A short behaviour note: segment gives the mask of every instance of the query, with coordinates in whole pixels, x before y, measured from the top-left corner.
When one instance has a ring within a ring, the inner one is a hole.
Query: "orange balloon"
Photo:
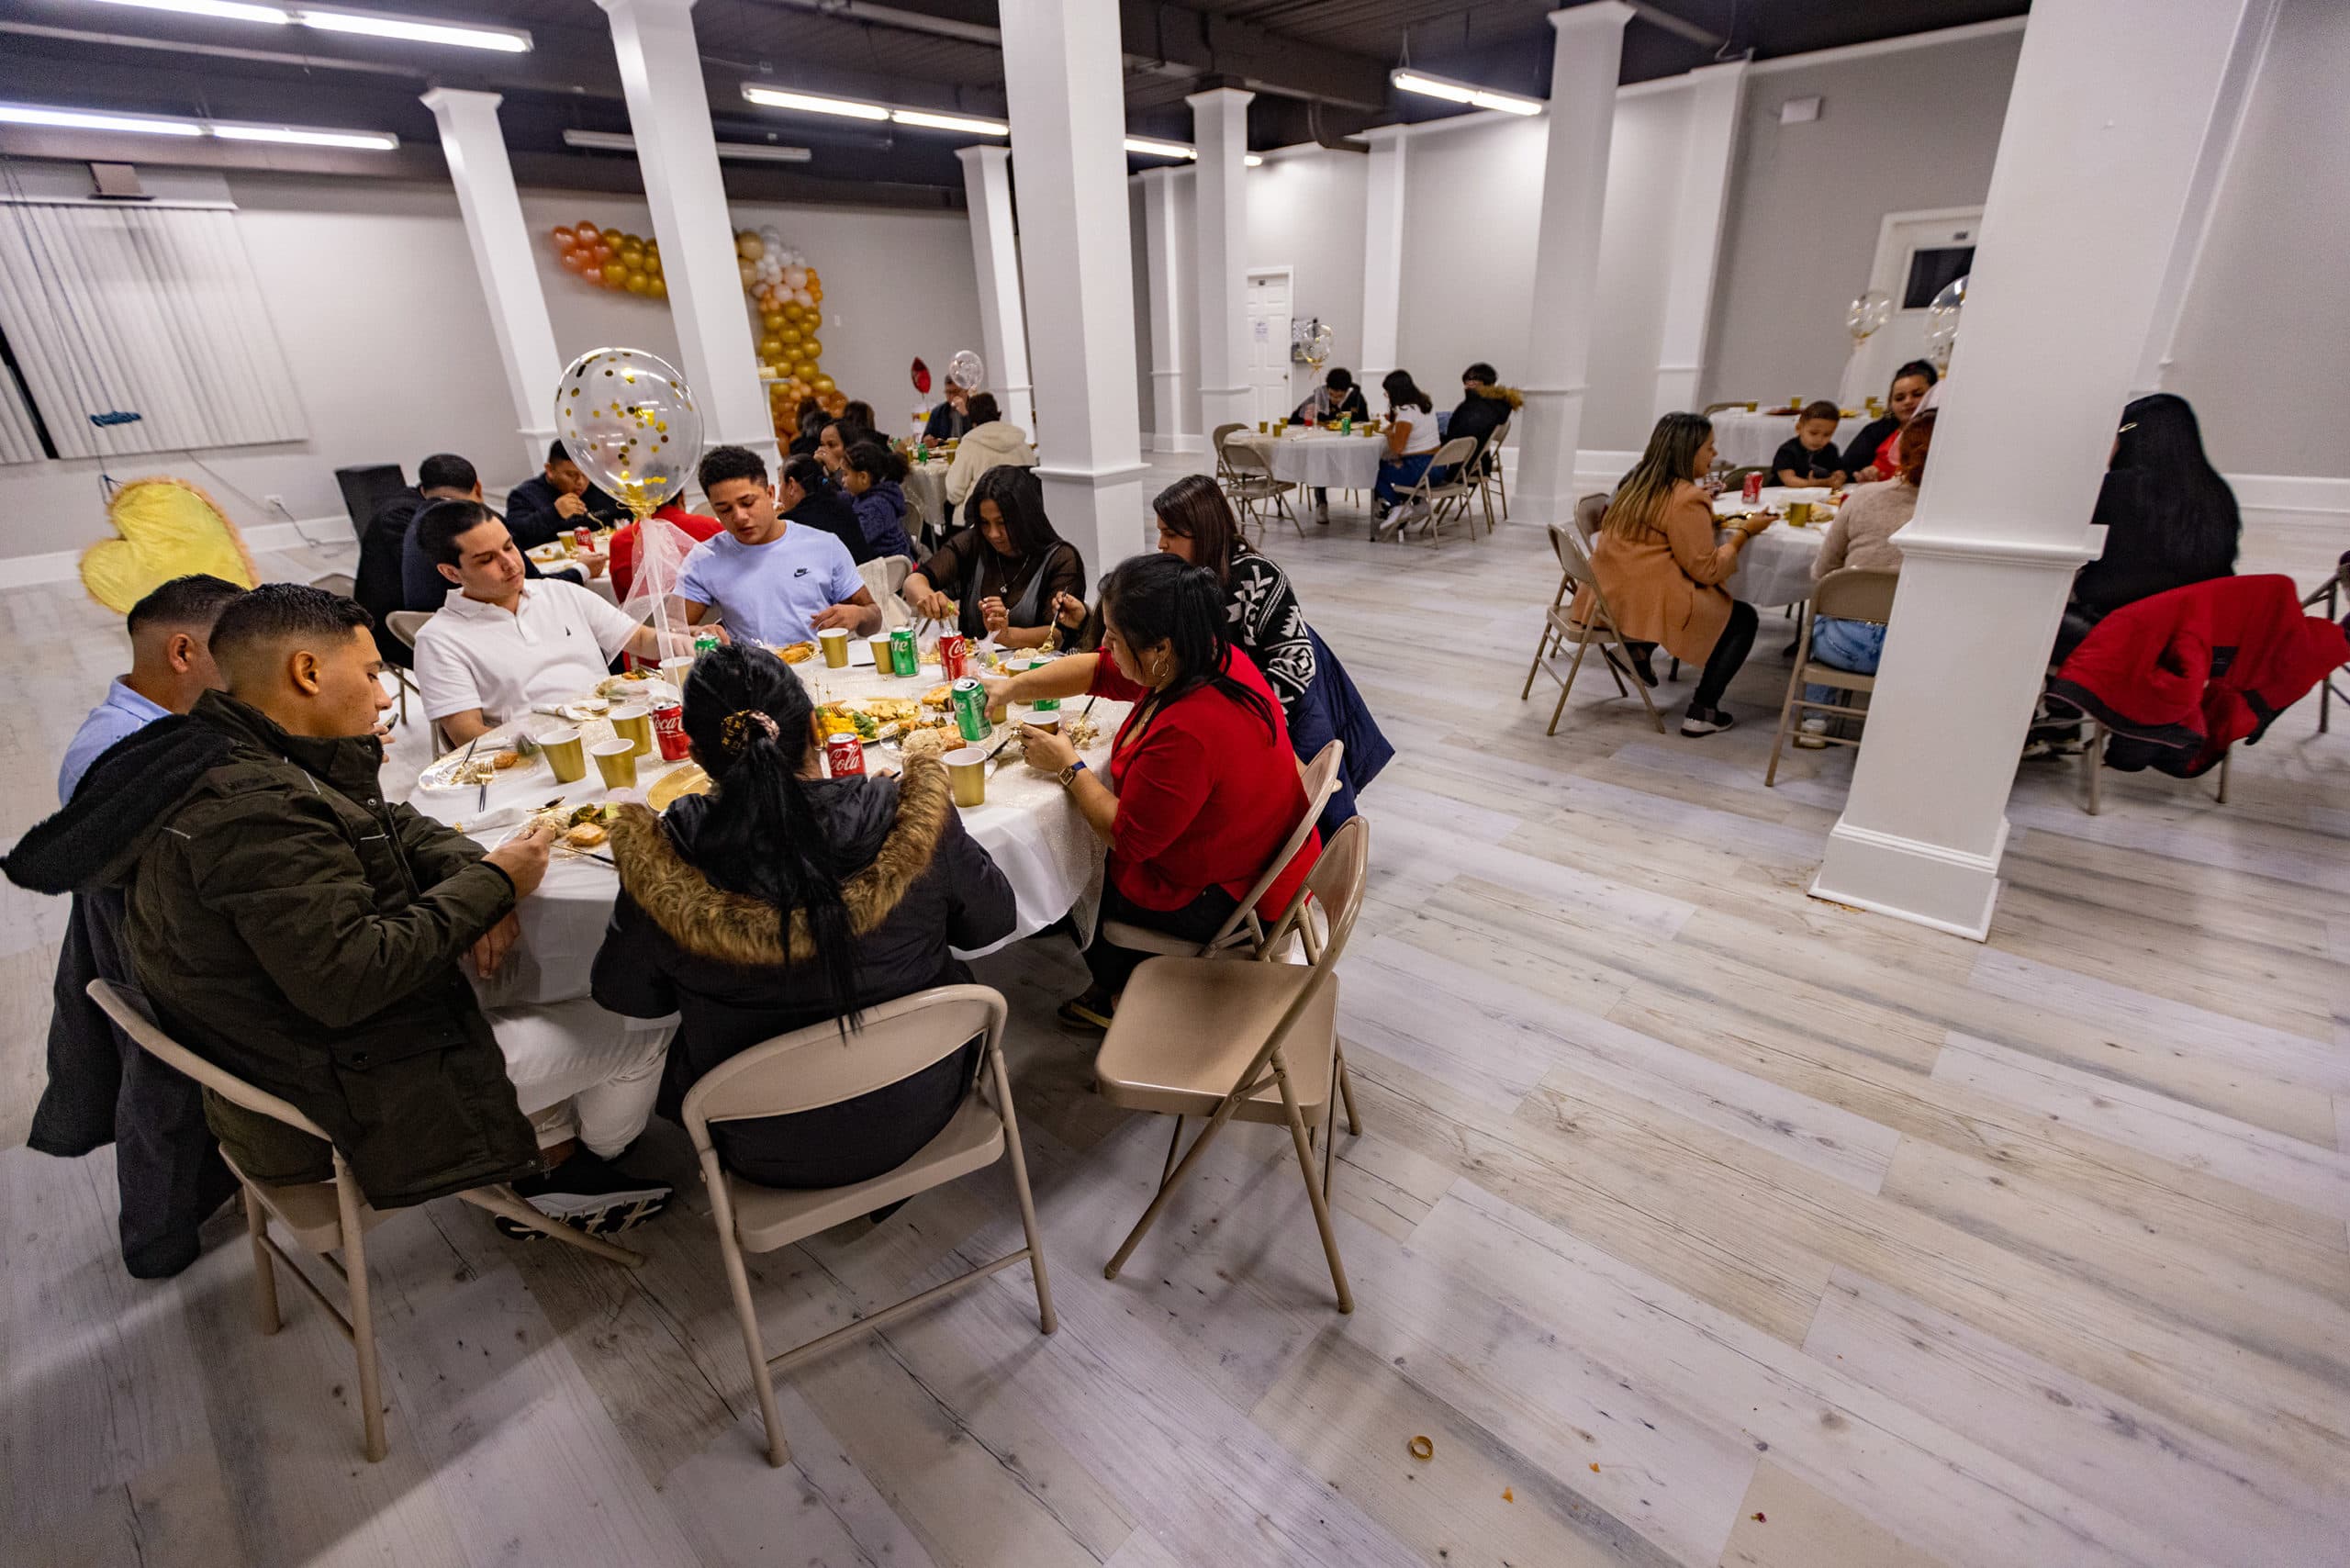
[[[575,225],[575,231],[579,237],[584,238],[596,235],[599,231],[599,226],[589,221],[584,221]]]
[[[623,286],[629,271],[619,260],[607,261],[600,269],[599,276],[606,286],[615,288]]]
[[[552,230],[552,237],[558,247],[568,248],[574,241],[574,230],[565,226],[557,226]]]

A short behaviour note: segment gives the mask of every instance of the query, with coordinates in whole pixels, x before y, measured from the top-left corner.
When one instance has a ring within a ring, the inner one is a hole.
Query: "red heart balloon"
[[[912,363],[912,380],[915,390],[920,394],[927,395],[931,388],[931,376],[928,368],[923,360],[917,356]]]

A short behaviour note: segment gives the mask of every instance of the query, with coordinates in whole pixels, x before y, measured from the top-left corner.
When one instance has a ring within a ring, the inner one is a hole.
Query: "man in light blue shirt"
[[[189,711],[202,691],[220,686],[208,649],[209,635],[221,610],[246,590],[219,577],[199,574],[170,579],[140,600],[130,611],[127,622],[134,654],[131,672],[112,681],[106,700],[87,716],[66,750],[59,778],[60,802],[69,801],[90,765],[114,745],[159,718]]]
[[[744,447],[722,445],[707,453],[699,465],[698,478],[713,513],[727,531],[696,546],[680,571],[676,593],[688,603],[688,621],[700,622],[711,606],[721,610],[735,641],[778,645],[812,641],[820,631],[838,627],[857,637],[879,630],[883,616],[845,547],[831,533],[789,521],[776,511],[776,495],[762,458]]]

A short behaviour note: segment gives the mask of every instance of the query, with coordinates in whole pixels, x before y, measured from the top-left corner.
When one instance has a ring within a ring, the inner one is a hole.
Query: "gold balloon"
[[[754,263],[746,260],[740,260],[737,264],[744,288],[750,287],[755,280],[755,269]]]
[[[819,375],[814,377],[812,385],[815,391],[820,394],[830,394],[836,391],[836,385],[832,377],[826,375]]]
[[[764,330],[770,334],[779,333],[787,325],[787,319],[780,312],[767,311],[761,316],[761,324]]]
[[[631,294],[643,295],[649,292],[650,278],[641,270],[630,270],[625,277],[624,286]]]
[[[794,372],[800,378],[812,382],[819,373],[817,364],[811,359],[801,359],[793,365]]]
[[[772,360],[780,356],[783,351],[783,343],[778,336],[770,335],[764,338],[759,342],[758,350],[760,356],[763,360]]]
[[[745,230],[737,234],[735,244],[738,257],[747,263],[755,263],[762,259],[765,253],[764,243],[755,232]]]
[[[665,280],[656,274],[649,278],[647,291],[650,297],[658,300],[666,300],[667,292]]]
[[[813,361],[821,358],[822,352],[822,345],[820,340],[812,336],[808,336],[802,339],[801,351],[807,360]]]
[[[797,326],[787,326],[775,335],[775,340],[787,348],[797,348],[804,342],[804,335]]]
[[[616,251],[622,245],[626,238],[624,232],[616,229],[606,229],[601,231],[600,237],[603,242]]]
[[[599,274],[602,282],[606,287],[618,288],[623,286],[628,275],[628,268],[617,259],[604,263]]]

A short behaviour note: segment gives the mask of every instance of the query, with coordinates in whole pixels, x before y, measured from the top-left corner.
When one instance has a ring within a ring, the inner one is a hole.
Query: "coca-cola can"
[[[843,733],[827,735],[825,742],[825,754],[830,776],[834,778],[863,775],[866,771],[861,741],[856,734]]]
[[[574,529],[574,537],[577,549],[584,553],[592,551],[594,543],[594,531],[588,526],[581,525]]]
[[[938,643],[943,678],[949,683],[971,674],[969,667],[975,641],[967,635],[949,633],[941,636]]]
[[[1747,474],[1743,482],[1742,499],[1750,505],[1759,502],[1764,476],[1760,471]]]
[[[660,755],[665,761],[673,762],[684,760],[688,754],[688,743],[682,725],[682,706],[673,702],[664,706],[655,707],[652,711],[651,719]]]

